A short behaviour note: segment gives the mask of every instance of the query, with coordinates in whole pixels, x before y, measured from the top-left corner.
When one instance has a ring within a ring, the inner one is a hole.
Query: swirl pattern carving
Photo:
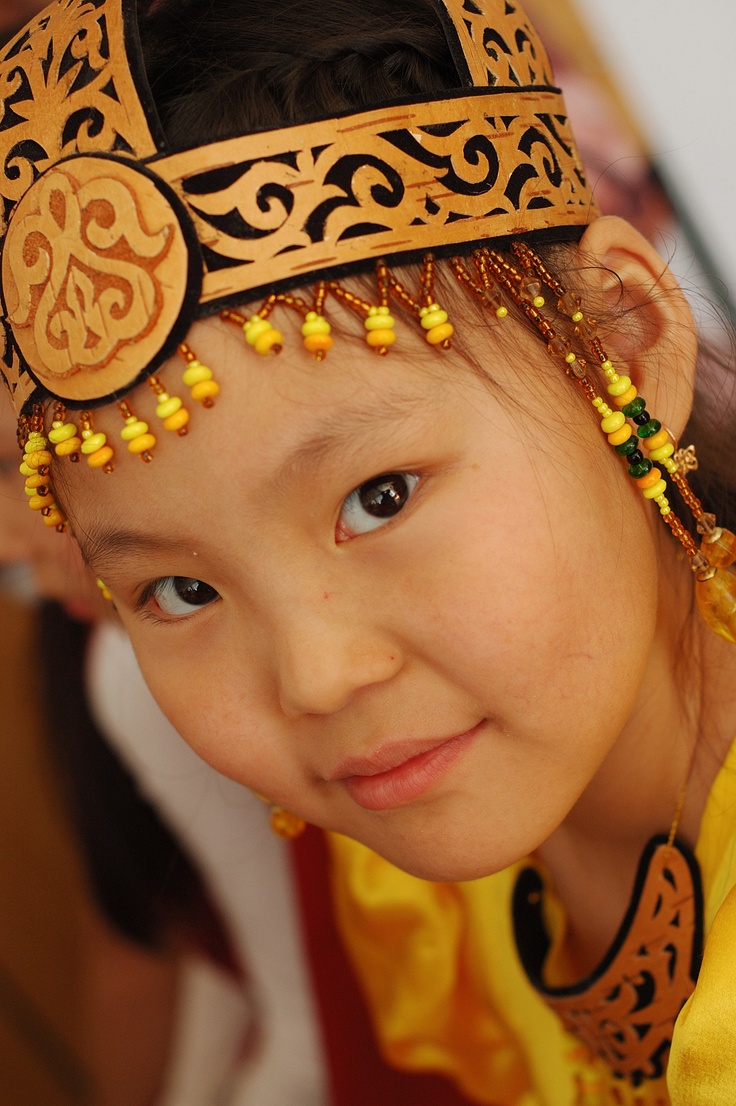
[[[420,105],[408,105],[251,136],[246,143],[238,138],[151,162],[149,166],[170,183],[189,209],[205,251],[203,302],[222,301],[246,288],[255,294],[269,287],[294,282],[304,275],[382,257],[388,258],[543,229],[586,224],[591,215],[592,199],[569,128],[561,95],[552,89],[495,95],[473,94]]]
[[[127,385],[140,373],[141,364],[156,357],[177,321],[187,289],[188,247],[172,208],[153,181],[133,167],[113,160],[79,157],[50,170],[23,196],[9,230],[3,265],[3,284],[9,321],[22,354],[49,392],[77,401],[93,400]]]

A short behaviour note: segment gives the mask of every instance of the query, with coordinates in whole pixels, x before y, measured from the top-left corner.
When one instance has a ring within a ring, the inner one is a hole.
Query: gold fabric
[[[714,783],[704,814],[696,851],[703,877],[705,900],[705,959],[696,990],[677,1020],[667,1080],[651,1081],[636,1089],[616,1079],[571,1036],[527,981],[516,952],[511,925],[511,897],[518,867],[471,883],[436,885],[408,876],[357,843],[336,835],[330,839],[334,862],[334,893],[341,930],[367,997],[383,1052],[390,1062],[403,1069],[441,1072],[453,1079],[471,1102],[492,1106],[731,1106],[736,1099],[736,944],[731,936],[736,929],[736,856],[736,745]],[[547,920],[558,948],[564,929],[564,915],[550,902]]]

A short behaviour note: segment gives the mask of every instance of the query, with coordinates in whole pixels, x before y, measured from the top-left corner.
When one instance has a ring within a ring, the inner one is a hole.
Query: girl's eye
[[[153,598],[164,613],[173,617],[179,617],[191,614],[193,610],[212,604],[220,598],[219,593],[209,585],[198,579],[178,576],[161,579],[153,585],[147,598]]]
[[[338,535],[342,540],[365,533],[378,528],[398,515],[409,500],[420,479],[418,475],[406,473],[389,473],[371,479],[353,491],[344,501],[338,527]]]

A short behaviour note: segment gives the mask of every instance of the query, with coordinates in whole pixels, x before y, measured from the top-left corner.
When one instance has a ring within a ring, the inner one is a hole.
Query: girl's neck
[[[630,720],[569,816],[537,852],[547,868],[570,921],[570,959],[584,974],[596,965],[612,940],[628,904],[639,858],[647,841],[655,834],[669,832],[684,783],[687,791],[677,834],[694,849],[708,793],[736,734],[736,647],[714,635],[701,620],[692,597],[692,580],[682,564],[664,553],[660,623],[653,644],[647,675]]]

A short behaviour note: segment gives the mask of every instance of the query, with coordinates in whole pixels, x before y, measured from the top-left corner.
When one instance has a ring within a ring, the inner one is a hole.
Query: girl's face
[[[500,388],[476,378],[456,353],[438,354],[410,335],[385,359],[343,338],[319,365],[292,342],[277,359],[262,360],[250,351],[235,329],[212,320],[196,326],[189,341],[222,385],[216,408],[193,413],[189,438],[161,434],[150,467],[119,450],[116,472],[108,478],[81,465],[66,466],[59,487],[89,561],[111,590],[148,682],[176,729],[214,767],[310,821],[357,838],[409,871],[434,879],[467,878],[494,871],[528,853],[563,822],[628,724],[650,662],[656,623],[656,559],[647,518],[582,398],[538,342],[509,321],[508,341],[501,346],[484,330],[479,358]],[[141,418],[152,404],[145,385],[129,401]],[[113,410],[98,414],[96,427],[118,434]],[[173,393],[175,366],[162,375]]]

